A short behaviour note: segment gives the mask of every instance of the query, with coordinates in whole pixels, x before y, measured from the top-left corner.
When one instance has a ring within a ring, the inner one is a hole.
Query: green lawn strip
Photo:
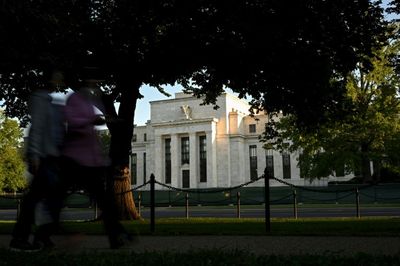
[[[400,219],[390,218],[384,218],[380,219],[370,218],[356,219],[352,218],[340,219],[317,219],[272,219],[271,226],[271,232],[267,235],[323,235],[321,236],[350,235],[391,236],[396,235],[400,236]],[[156,234],[165,235],[266,235],[264,219],[259,219],[249,218],[245,219],[223,218],[195,218],[183,219],[161,219],[156,221]],[[149,225],[141,223],[138,231],[144,234],[150,234]],[[135,225],[131,223],[124,223],[131,230],[135,230]]]
[[[330,218],[288,219],[272,219],[270,233],[266,234],[264,219],[248,218],[241,219],[229,218],[165,218],[156,220],[155,231],[155,235],[255,235],[310,236],[400,236],[400,218],[381,217],[379,218]],[[103,226],[101,222],[75,222],[70,221],[62,223],[60,234],[66,234],[79,232],[89,234],[104,234]],[[127,230],[134,234],[147,235],[151,235],[149,221],[145,221],[124,221],[123,223]],[[14,224],[13,222],[0,222],[0,234],[10,234]]]
[[[355,209],[357,205],[353,204],[298,204],[298,209],[305,208],[346,208]],[[189,207],[189,211],[200,211],[205,209],[208,210],[231,209],[234,213],[236,210],[236,205],[230,205],[208,206],[204,206],[194,205]],[[400,208],[400,203],[368,203],[366,204],[361,204],[359,208],[385,208],[396,207]],[[278,205],[271,205],[271,209],[292,209],[294,204],[280,204]],[[263,205],[241,205],[241,209],[263,209],[266,207]],[[162,209],[181,210],[185,210],[185,206],[173,206],[169,207],[168,206],[164,207],[156,207]],[[141,209],[149,209],[147,206]]]
[[[344,256],[340,254],[306,255],[308,254],[287,256],[275,255],[255,255],[249,252],[241,251],[223,251],[218,249],[206,250],[198,250],[190,252],[148,252],[144,253],[126,252],[91,252],[76,254],[70,254],[59,252],[48,252],[30,253],[12,252],[5,249],[0,249],[1,265],[23,265],[27,266],[46,265],[50,265],[54,266],[61,265],[116,265],[120,266],[129,265],[175,265],[173,266],[188,265],[194,266],[201,265],[241,265],[245,266],[250,265],[254,266],[261,265],[336,265],[400,265],[400,255],[396,254],[389,256],[382,255],[356,254],[352,256]]]

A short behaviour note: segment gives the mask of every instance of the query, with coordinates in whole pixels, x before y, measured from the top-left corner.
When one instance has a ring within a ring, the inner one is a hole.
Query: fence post
[[[17,202],[17,221],[20,215],[21,207],[21,199],[18,199]]]
[[[338,204],[339,203],[338,200],[339,202],[338,197],[338,192],[337,189],[335,193],[336,199],[335,203]]]
[[[141,207],[142,195],[141,190],[138,194],[138,213],[140,217],[141,215]]]
[[[297,194],[295,188],[293,191],[293,204],[294,218],[297,219],[298,217],[297,199]]]
[[[270,202],[270,185],[269,183],[270,177],[266,167],[264,171],[264,179],[265,185],[264,183],[265,191],[265,197],[264,201],[265,205],[265,228],[267,233],[269,233],[271,230],[271,225]]]
[[[186,193],[185,198],[185,207],[186,219],[190,218],[189,217],[189,195],[190,194]]]
[[[98,218],[98,208],[97,201],[95,201],[94,208],[94,220],[97,220]]]
[[[360,188],[356,187],[356,192],[355,190],[356,196],[356,214],[357,218],[360,218],[361,217],[360,212],[360,200],[359,189]]]
[[[154,174],[151,174],[150,179],[150,221],[150,229],[153,234],[155,231],[155,178]]]
[[[237,218],[241,218],[241,208],[240,195],[240,191],[238,191],[237,194]]]
[[[171,200],[171,189],[169,189],[168,192],[168,202],[169,202],[168,206],[171,207],[172,207]]]

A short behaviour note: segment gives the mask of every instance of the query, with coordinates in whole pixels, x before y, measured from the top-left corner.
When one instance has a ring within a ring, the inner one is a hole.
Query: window
[[[267,150],[266,159],[266,170],[269,177],[274,177],[274,164],[273,151],[271,150]]]
[[[131,156],[131,184],[136,185],[137,183],[137,154],[135,153],[134,152]]]
[[[147,177],[146,168],[146,153],[143,153],[143,179],[145,184],[147,181],[146,175]]]
[[[132,138],[132,142],[136,142],[137,140],[137,135],[135,134],[133,134]]]
[[[255,145],[251,145],[249,146],[250,162],[250,177],[252,181],[258,177],[257,168],[257,146]]]
[[[184,164],[189,164],[190,160],[189,139],[189,137],[182,137],[181,140],[181,163]]]
[[[143,137],[144,141],[145,143],[147,140],[147,134],[145,132]]]
[[[206,136],[200,136],[199,139],[200,160],[200,182],[207,182],[207,152],[206,150],[207,146],[206,140]]]
[[[165,139],[165,183],[170,184],[171,184],[171,139]]]
[[[282,156],[283,174],[283,178],[286,179],[290,179],[291,177],[291,169],[290,158],[290,154],[287,153],[283,153]]]
[[[256,133],[256,124],[250,124],[249,127],[249,133]]]

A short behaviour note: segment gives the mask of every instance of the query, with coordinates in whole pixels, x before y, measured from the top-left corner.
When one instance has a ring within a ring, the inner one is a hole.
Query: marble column
[[[180,152],[179,145],[179,139],[177,134],[171,134],[171,186],[176,187],[180,187],[181,185],[180,177],[181,175],[180,170],[180,166],[179,157],[180,159],[179,152]]]
[[[190,168],[189,167],[190,172],[190,188],[197,188],[197,185],[199,181],[198,178],[198,142],[196,132],[193,132],[189,134],[189,139],[190,159],[190,164],[189,162]]]
[[[216,187],[218,183],[217,180],[217,165],[216,146],[216,142],[215,127],[213,127],[214,130],[206,132],[207,150],[207,187]]]
[[[155,148],[154,150],[156,151],[154,155],[154,175],[156,180],[165,183],[165,175],[163,169],[164,162],[165,158],[163,157],[164,153],[163,140],[161,135],[156,135],[154,136],[155,140]],[[149,177],[151,173],[148,173]],[[159,189],[159,187],[156,188]]]

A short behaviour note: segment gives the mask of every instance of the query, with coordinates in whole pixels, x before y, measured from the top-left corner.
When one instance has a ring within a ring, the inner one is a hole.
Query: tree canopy
[[[254,108],[295,114],[297,125],[314,125],[319,123],[327,111],[334,110],[343,99],[348,74],[360,62],[368,69],[368,62],[364,59],[385,43],[387,38],[383,16],[383,10],[377,2],[367,0],[285,1],[238,0],[234,1],[192,0],[133,1],[119,0],[62,0],[58,1],[42,0],[2,0],[0,4],[0,97],[4,102],[6,115],[19,117],[22,122],[26,121],[26,103],[32,88],[44,86],[45,73],[55,68],[65,70],[69,87],[76,87],[83,68],[88,66],[101,68],[108,101],[108,113],[119,117],[120,124],[109,125],[112,137],[110,151],[117,161],[126,161],[133,129],[133,116],[141,85],[146,83],[162,90],[161,85],[179,82],[190,92],[200,97],[205,96],[205,103],[214,103],[217,96],[228,86],[241,97],[251,96]],[[113,106],[114,100],[121,103],[118,112]],[[394,0],[392,6],[394,12],[399,10]]]
[[[22,159],[21,150],[21,144],[22,132],[19,126],[17,121],[8,118],[4,116],[3,112],[0,109],[0,192],[13,192],[17,191],[25,187],[26,183],[24,175],[24,164]]]
[[[39,85],[40,72],[51,66],[68,70],[71,81],[77,77],[83,66],[94,65],[101,67],[113,98],[123,100],[122,95],[138,89],[143,82],[157,87],[163,84],[180,82],[190,91],[199,96],[206,95],[206,102],[213,102],[226,85],[241,96],[251,95],[255,107],[301,114],[298,118],[305,123],[312,123],[318,120],[320,112],[333,106],[341,98],[344,91],[344,76],[355,67],[356,63],[363,60],[363,54],[371,55],[371,49],[384,43],[384,34],[382,8],[368,0],[290,1],[275,0],[271,1],[217,1],[205,0],[185,1],[181,0],[143,1],[62,0],[58,1],[34,0],[15,1],[2,0],[0,34],[5,37],[0,44],[1,52],[0,74],[1,98],[5,99],[7,114],[23,117],[27,95],[32,88]],[[337,77],[336,82],[332,82],[332,77]]]
[[[341,119],[337,119],[336,114],[325,118],[330,122],[311,131],[307,131],[297,127],[293,116],[284,117],[278,122],[269,124],[273,127],[263,136],[267,146],[273,147],[283,150],[287,149],[301,152],[299,164],[303,175],[307,177],[320,177],[347,172],[360,173],[366,182],[371,180],[370,162],[374,162],[374,172],[378,177],[382,163],[385,167],[398,168],[400,160],[396,150],[400,144],[400,100],[399,96],[400,88],[400,78],[396,71],[394,63],[400,55],[400,40],[392,40],[391,44],[376,52],[376,57],[369,58],[373,69],[367,72],[361,65],[347,77],[347,87],[345,99],[342,103],[342,111],[344,115]]]

